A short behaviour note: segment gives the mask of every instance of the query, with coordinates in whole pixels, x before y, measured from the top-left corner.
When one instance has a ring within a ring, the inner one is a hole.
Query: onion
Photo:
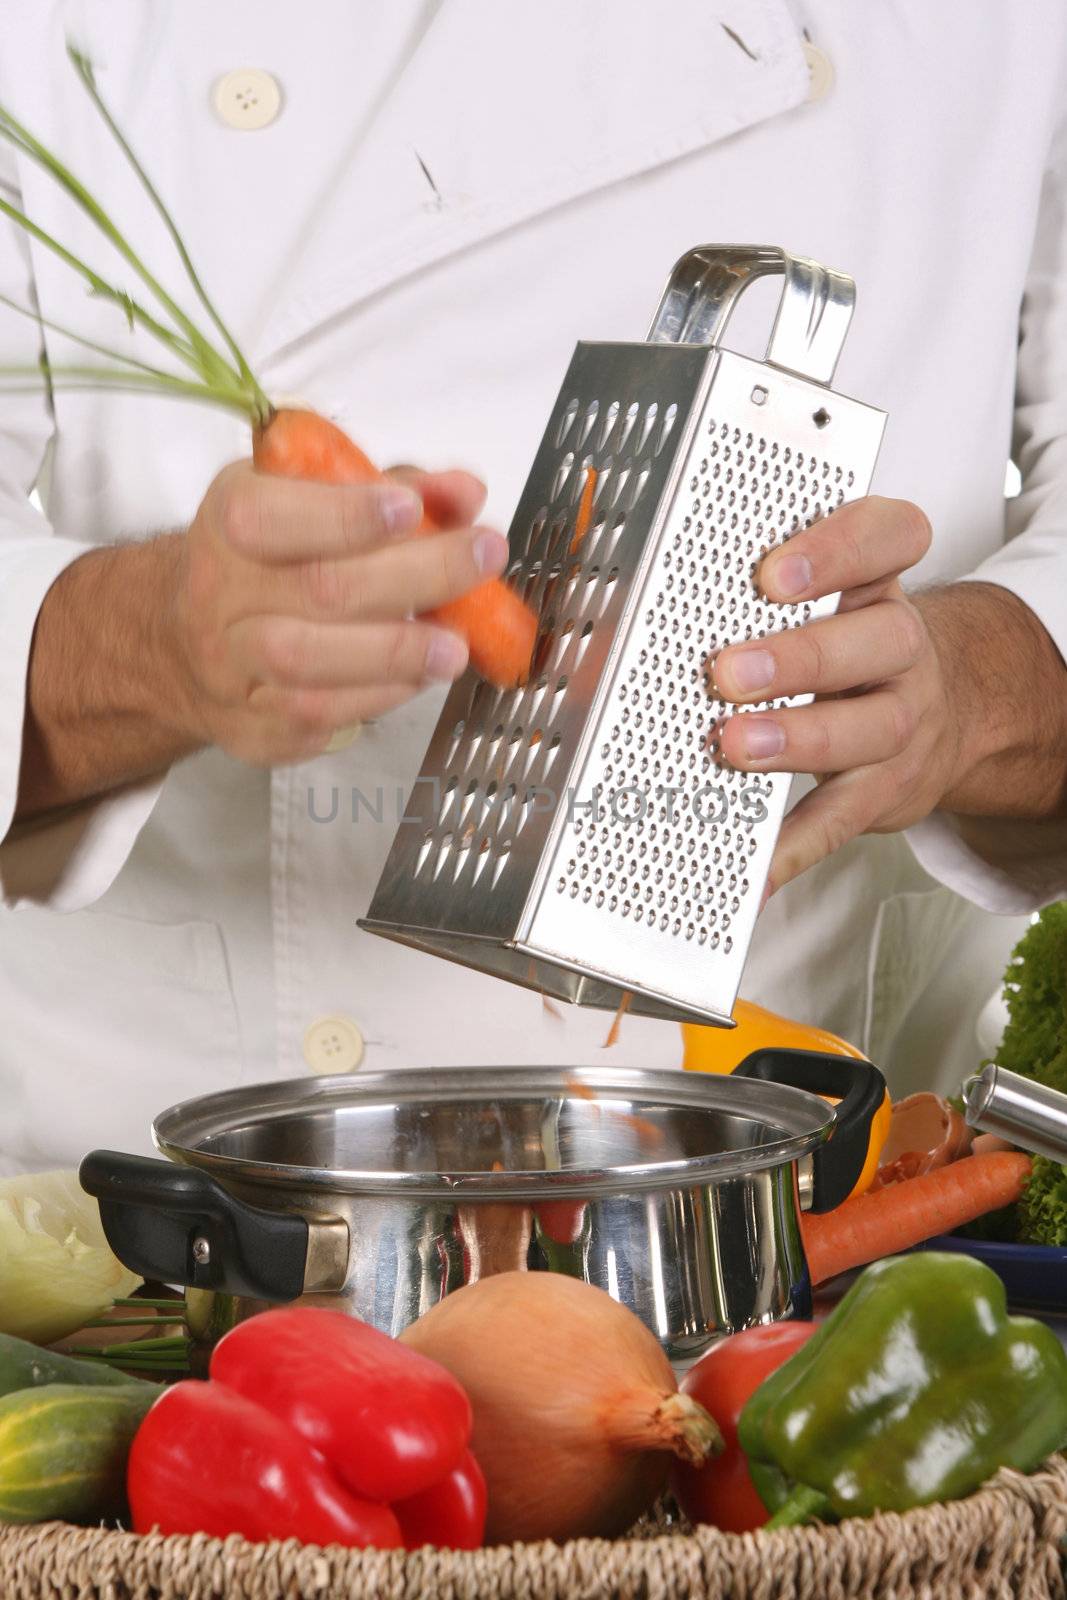
[[[52,1343],[79,1329],[141,1284],[141,1278],[124,1268],[108,1247],[100,1220],[97,1202],[84,1193],[73,1171],[58,1171],[0,1179],[0,1332],[42,1343]]]
[[[450,1294],[400,1335],[404,1343],[444,1365],[465,1388],[473,1408],[472,1450],[487,1479],[489,1502],[487,1543],[621,1534],[648,1508],[663,1490],[672,1456],[697,1466],[721,1452],[723,1440],[714,1421],[698,1402],[678,1392],[672,1369],[656,1337],[629,1311],[603,1291],[579,1280],[552,1273],[511,1272],[481,1280]]]

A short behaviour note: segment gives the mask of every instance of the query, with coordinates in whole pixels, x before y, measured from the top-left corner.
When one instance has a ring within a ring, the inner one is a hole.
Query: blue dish
[[[954,1235],[946,1235],[931,1239],[917,1248],[968,1254],[990,1267],[1003,1280],[1009,1304],[1020,1309],[1067,1313],[1067,1248],[972,1240]]]

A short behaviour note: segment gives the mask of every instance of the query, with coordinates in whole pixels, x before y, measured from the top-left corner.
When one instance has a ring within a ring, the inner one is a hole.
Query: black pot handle
[[[309,1221],[301,1215],[264,1210],[237,1199],[205,1171],[163,1160],[97,1149],[85,1157],[78,1172],[82,1188],[98,1200],[102,1225],[112,1251],[128,1268],[155,1282],[173,1283],[275,1302],[289,1302],[304,1293],[310,1234]]]
[[[866,1060],[819,1052],[769,1048],[754,1052],[734,1069],[734,1075],[748,1077],[838,1098],[832,1135],[813,1152],[813,1190],[811,1212],[825,1212],[833,1209],[850,1195],[866,1163],[872,1121],[885,1100],[886,1084],[881,1072]]]

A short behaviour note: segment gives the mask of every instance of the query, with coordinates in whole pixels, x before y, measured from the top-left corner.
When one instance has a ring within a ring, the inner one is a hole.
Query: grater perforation
[[[852,282],[813,263],[760,247],[711,247],[689,253],[675,268],[646,344],[577,346],[512,524],[510,578],[539,616],[530,680],[515,691],[495,691],[468,676],[451,690],[363,927],[580,1003],[613,1008],[629,992],[634,1012],[728,1021],[786,800],[788,776],[738,773],[723,764],[716,734],[727,708],[710,687],[706,669],[721,648],[826,614],[835,602],[782,606],[767,602],[754,583],[759,561],[772,547],[867,489],[885,416],[829,388],[852,310]],[[720,335],[746,283],[772,271],[783,277],[783,294],[766,362],[724,351]]]

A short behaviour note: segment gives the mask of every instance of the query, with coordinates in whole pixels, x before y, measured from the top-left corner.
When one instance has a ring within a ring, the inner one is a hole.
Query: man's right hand
[[[325,750],[337,732],[400,705],[429,682],[455,679],[466,666],[467,647],[454,633],[417,618],[502,571],[508,546],[501,534],[471,526],[484,500],[484,488],[466,473],[422,474],[408,471],[380,486],[340,487],[269,477],[240,462],[225,469],[212,483],[188,532],[90,550],[63,571],[48,591],[37,618],[27,687],[16,821],[151,777],[205,745],[218,745],[242,761],[267,766],[305,760]],[[435,537],[411,537],[423,505],[443,531]]]
[[[470,526],[485,497],[476,479],[460,473],[392,480],[374,486],[338,487],[265,476],[242,461],[223,470],[210,487],[182,545],[173,626],[187,692],[187,717],[194,736],[252,764],[275,765],[309,758],[325,750],[336,731],[394,709],[429,683],[453,681],[467,666],[467,647],[455,633],[418,618],[504,570],[508,543],[498,532]],[[410,537],[422,518],[424,498],[444,531],[435,537]]]

